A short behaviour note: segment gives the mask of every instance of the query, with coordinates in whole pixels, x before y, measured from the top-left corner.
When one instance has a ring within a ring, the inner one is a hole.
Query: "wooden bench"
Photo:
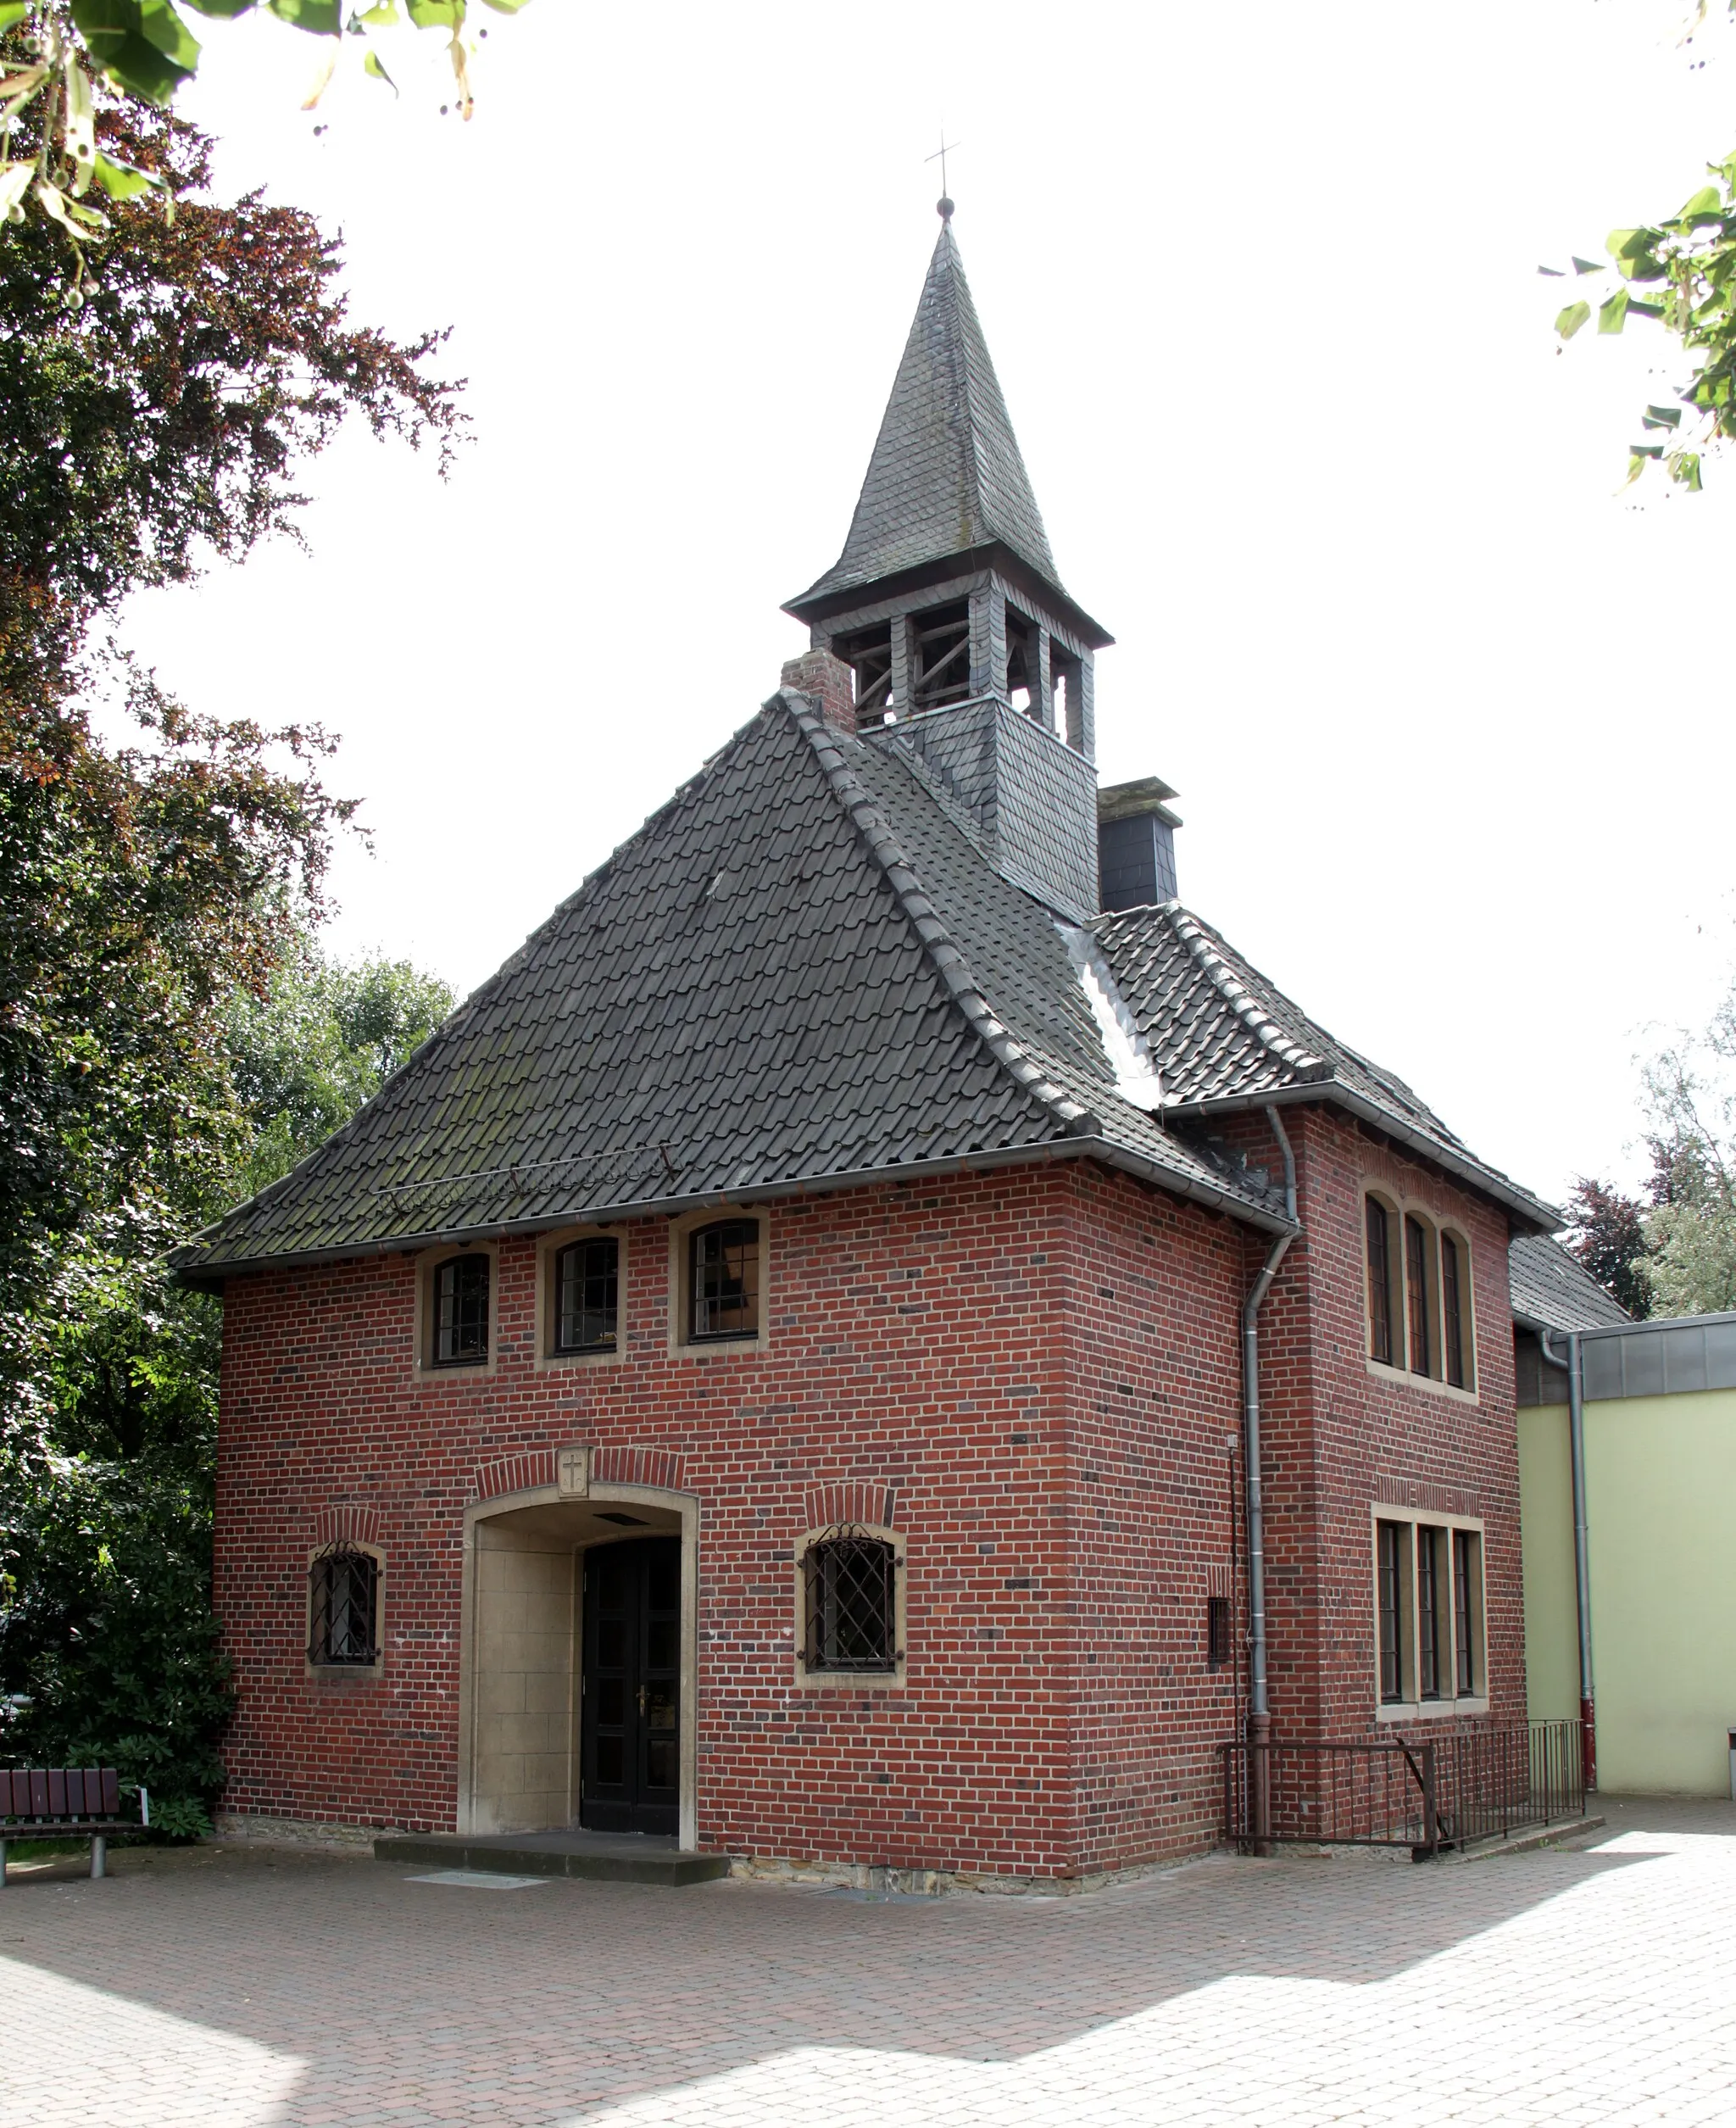
[[[6,1847],[8,1840],[87,1837],[91,1843],[90,1875],[94,1879],[106,1875],[106,1835],[112,1830],[132,1830],[149,1824],[147,1792],[140,1789],[141,1814],[139,1820],[124,1819],[120,1813],[120,1781],[116,1769],[0,1769],[0,1887],[6,1883]]]

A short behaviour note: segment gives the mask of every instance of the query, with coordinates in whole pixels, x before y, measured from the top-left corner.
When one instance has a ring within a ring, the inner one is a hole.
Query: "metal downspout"
[[[1569,1331],[1567,1358],[1560,1358],[1550,1347],[1550,1331],[1538,1324],[1537,1330],[1540,1351],[1547,1362],[1567,1373],[1579,1674],[1583,1786],[1588,1791],[1596,1789],[1594,1695],[1583,1424],[1582,1349],[1578,1333]]]
[[[1247,1726],[1250,1836],[1257,1852],[1264,1852],[1270,1830],[1269,1751],[1271,1728],[1268,1696],[1258,1331],[1259,1312],[1294,1235],[1277,1236],[1243,1306],[1242,1319],[1244,1455],[1249,1615],[1249,1703]],[[1286,1210],[1293,1222],[1297,1218],[1296,1170],[1293,1149],[1276,1106],[1267,1106],[1264,1112],[1284,1159]]]

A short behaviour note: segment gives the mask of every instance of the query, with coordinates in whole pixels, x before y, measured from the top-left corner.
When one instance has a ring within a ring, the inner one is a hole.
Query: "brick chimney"
[[[845,735],[855,737],[857,731],[853,670],[827,649],[815,648],[782,666],[781,687],[802,693],[814,699],[825,721]]]

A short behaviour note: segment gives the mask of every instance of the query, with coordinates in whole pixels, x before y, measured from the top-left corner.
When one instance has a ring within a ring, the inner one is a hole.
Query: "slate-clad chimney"
[[[842,555],[832,569],[784,610],[810,625],[811,643],[850,668],[860,736],[916,757],[948,802],[977,836],[1003,875],[1075,922],[1099,907],[1093,657],[1113,639],[1063,588],[977,318],[943,201],[943,226]]]
[[[1106,911],[1155,905],[1177,898],[1177,888],[1173,833],[1182,823],[1165,802],[1178,794],[1159,778],[1149,777],[1102,788],[1098,794],[1099,906]]]

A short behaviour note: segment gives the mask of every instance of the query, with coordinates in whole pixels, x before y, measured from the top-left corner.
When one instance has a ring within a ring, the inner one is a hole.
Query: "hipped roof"
[[[175,1253],[181,1273],[206,1280],[270,1261],[320,1259],[446,1238],[815,1188],[942,1166],[1091,1155],[1276,1232],[1288,1226],[1281,1200],[1262,1177],[1176,1135],[1122,1099],[1061,933],[1042,905],[1003,879],[909,757],[825,727],[807,696],[781,693],[583,885],[343,1128],[292,1173]]]

